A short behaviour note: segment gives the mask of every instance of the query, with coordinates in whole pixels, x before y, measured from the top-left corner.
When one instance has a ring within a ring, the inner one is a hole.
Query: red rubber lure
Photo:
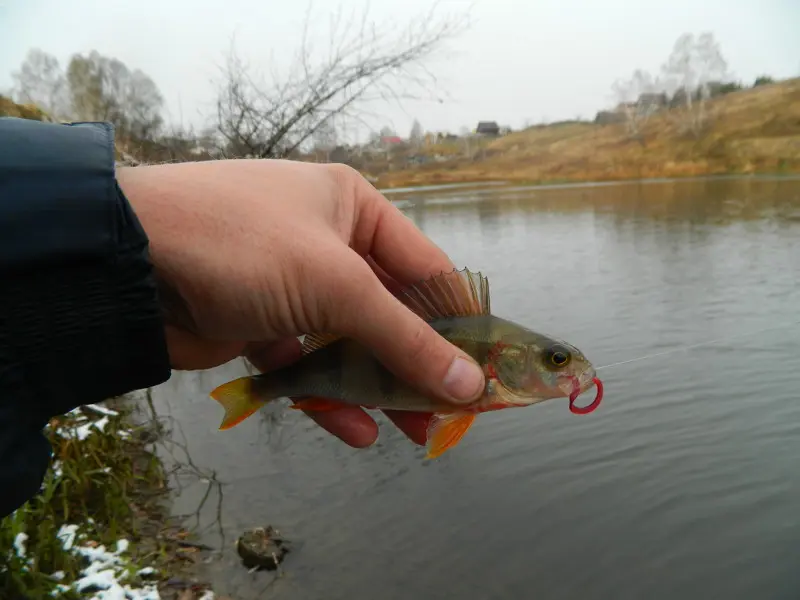
[[[597,391],[595,398],[590,404],[584,407],[575,406],[575,402],[581,392],[577,378],[575,378],[573,383],[574,389],[569,398],[570,401],[569,408],[572,413],[581,415],[593,412],[601,403],[603,396],[603,386],[602,381],[596,377],[592,380],[596,387]]]

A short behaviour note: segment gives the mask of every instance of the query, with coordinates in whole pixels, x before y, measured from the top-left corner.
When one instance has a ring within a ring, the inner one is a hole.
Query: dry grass
[[[0,94],[0,117],[14,117],[40,121],[46,121],[50,120],[46,113],[34,105],[18,104]]]
[[[463,157],[463,143],[442,143],[425,151],[429,154],[437,154],[444,160],[406,169],[391,170],[388,165],[372,165],[368,174],[378,187],[505,180],[538,183],[617,180],[658,177],[678,177],[742,173],[800,173],[800,78],[724,95],[709,103],[710,120],[706,129],[697,137],[685,132],[682,126],[683,111],[679,109],[665,111],[654,116],[644,130],[641,141],[630,138],[623,124],[604,125],[571,122],[534,127],[494,140],[474,140],[470,142],[471,159]],[[35,107],[16,104],[0,95],[0,114],[48,121],[47,115]],[[126,154],[118,149],[118,159],[126,158]]]
[[[643,144],[631,138],[622,124],[598,125],[591,123],[570,123],[535,127],[497,139],[488,145],[485,158],[455,160],[382,174],[376,183],[379,187],[494,180],[505,180],[539,182],[609,180],[657,177],[676,177],[733,173],[800,172],[800,78],[732,93],[709,102],[711,117],[708,127],[697,138],[685,132],[681,125],[683,110],[666,111],[653,117],[643,132]]]
[[[49,470],[39,494],[0,522],[0,598],[77,598],[99,597],[91,588],[81,592],[75,584],[91,573],[92,562],[85,555],[93,549],[113,551],[123,539],[131,543],[118,557],[119,565],[102,567],[115,572],[115,578],[134,589],[159,588],[161,598],[197,598],[205,587],[170,588],[165,584],[170,576],[189,574],[198,559],[183,546],[187,532],[169,521],[167,508],[168,498],[167,476],[161,462],[148,447],[155,434],[155,422],[133,425],[128,405],[119,402],[113,411],[106,406],[91,405],[52,420],[45,431],[55,451],[53,467]],[[60,532],[75,527],[75,541],[72,548],[66,547]],[[154,593],[132,593],[129,598],[151,598]],[[138,571],[144,566],[155,571],[146,577]]]

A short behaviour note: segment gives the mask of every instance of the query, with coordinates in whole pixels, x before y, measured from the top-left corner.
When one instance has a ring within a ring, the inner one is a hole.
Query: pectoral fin
[[[475,419],[475,414],[469,413],[455,413],[451,414],[438,414],[433,417],[428,428],[427,441],[428,452],[425,458],[436,458],[451,448],[457,445],[472,425]]]

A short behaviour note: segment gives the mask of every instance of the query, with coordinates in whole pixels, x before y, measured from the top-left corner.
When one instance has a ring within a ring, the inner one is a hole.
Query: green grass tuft
[[[46,430],[54,451],[52,467],[46,475],[40,494],[0,523],[0,598],[79,598],[90,597],[97,588],[77,591],[75,583],[99,569],[115,574],[121,585],[142,590],[145,576],[136,574],[145,565],[161,570],[168,552],[157,534],[166,514],[162,500],[166,489],[166,475],[157,457],[147,449],[143,428],[131,427],[130,412],[124,406],[113,410],[103,406],[89,405],[52,420]],[[76,533],[72,546],[64,544],[70,530]],[[101,562],[89,560],[92,553],[101,555]]]

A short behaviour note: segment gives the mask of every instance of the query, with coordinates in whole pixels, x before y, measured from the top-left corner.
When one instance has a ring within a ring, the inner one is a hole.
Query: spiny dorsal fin
[[[302,346],[302,353],[305,355],[320,349],[336,341],[342,337],[335,334],[317,333],[319,334],[306,334]]]
[[[406,289],[400,295],[400,300],[420,317],[427,321],[456,316],[490,315],[490,299],[488,279],[479,272],[474,273],[465,268],[461,271],[455,270],[447,273],[443,272]],[[341,339],[340,335],[323,333],[306,334],[302,346],[302,354],[307,355]]]
[[[400,299],[411,309],[422,318],[427,321],[448,317],[463,316],[486,315],[490,314],[490,299],[488,279],[479,272],[474,273],[465,268],[460,271],[456,270],[434,276],[403,291]]]

